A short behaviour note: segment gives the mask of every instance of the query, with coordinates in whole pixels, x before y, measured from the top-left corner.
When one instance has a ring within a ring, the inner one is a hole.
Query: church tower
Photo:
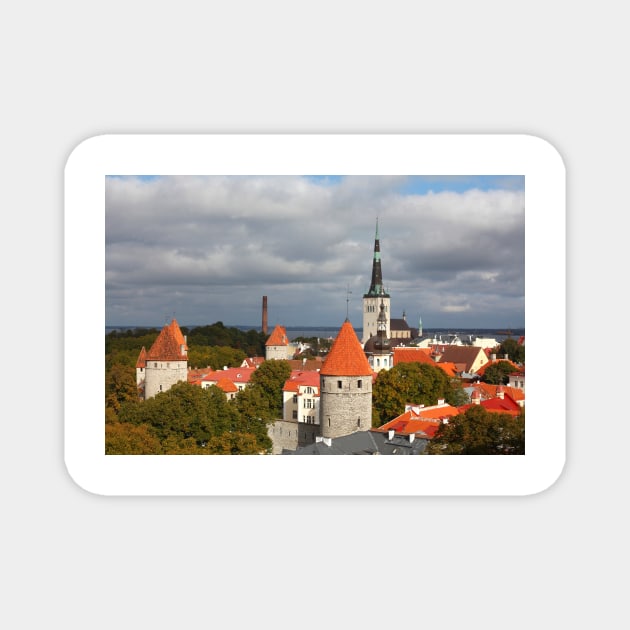
[[[390,296],[386,293],[383,285],[381,264],[379,234],[378,231],[378,220],[377,218],[372,271],[371,285],[368,291],[363,297],[363,326],[362,345],[372,336],[377,334],[377,326],[381,303],[383,306],[386,321],[386,337],[390,338]]]
[[[384,369],[386,370],[393,367],[393,358],[392,341],[387,337],[386,332],[387,319],[384,310],[384,305],[382,302],[380,306],[380,312],[377,321],[377,333],[369,338],[363,347],[369,363],[374,372],[379,372]]]
[[[346,318],[320,370],[320,426],[322,438],[336,438],[360,431],[368,431],[371,427],[372,403],[372,371],[358,338],[350,322]]]

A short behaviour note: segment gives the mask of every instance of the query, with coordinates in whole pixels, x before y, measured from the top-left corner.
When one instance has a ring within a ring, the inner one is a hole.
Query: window
[[[294,394],[293,397],[293,403],[297,403],[298,398],[297,394]]]
[[[338,389],[342,389],[342,385],[343,385],[341,380],[339,380],[338,379],[337,384]]]
[[[357,382],[357,386],[360,390],[362,387],[362,381],[360,378]]]
[[[295,419],[297,419],[297,414],[298,414],[297,410],[293,410],[292,414],[292,418]]]
[[[361,425],[361,420],[359,417],[357,420],[357,426],[360,427]]]
[[[157,362],[154,363],[154,368],[157,368]]]

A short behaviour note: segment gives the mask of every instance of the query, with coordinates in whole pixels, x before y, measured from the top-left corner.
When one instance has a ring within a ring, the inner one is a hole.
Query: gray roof
[[[417,455],[424,451],[428,440],[416,438],[412,444],[408,438],[396,436],[390,441],[386,433],[367,431],[361,431],[332,439],[330,447],[322,441],[291,451],[283,450],[282,454],[299,455],[404,455],[412,454]]]

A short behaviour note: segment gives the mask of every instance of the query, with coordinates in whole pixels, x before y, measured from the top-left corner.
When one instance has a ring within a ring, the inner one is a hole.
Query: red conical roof
[[[320,370],[320,374],[324,375],[347,376],[368,376],[372,374],[372,370],[361,345],[350,322],[347,319],[342,326]]]
[[[136,368],[145,368],[146,366],[146,350],[144,346],[143,346],[140,353],[136,363]]]
[[[266,346],[288,346],[289,342],[286,330],[283,326],[277,325],[274,329],[272,333],[266,343]]]
[[[146,360],[154,360],[165,361],[169,360],[176,361],[187,360],[187,344],[177,322],[174,318],[170,324],[165,326],[162,330],[146,355]]]

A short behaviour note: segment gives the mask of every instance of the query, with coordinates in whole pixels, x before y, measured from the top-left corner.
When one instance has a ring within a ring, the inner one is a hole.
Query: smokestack
[[[267,308],[267,296],[263,296],[262,301],[262,332],[266,335],[268,331]]]

